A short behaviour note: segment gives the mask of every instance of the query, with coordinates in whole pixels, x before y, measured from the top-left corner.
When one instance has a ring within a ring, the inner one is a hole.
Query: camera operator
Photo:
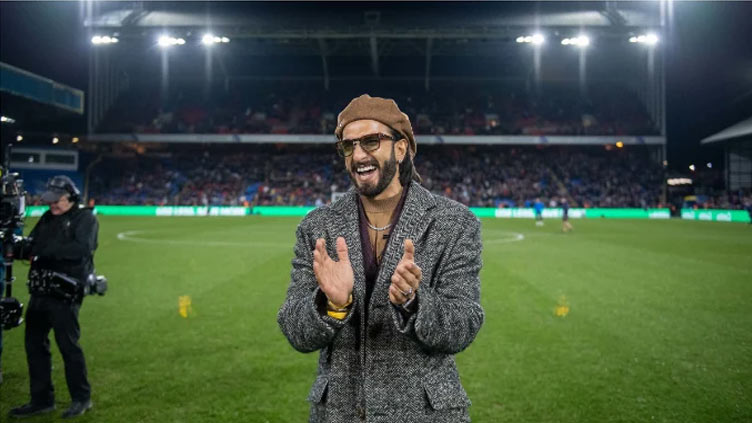
[[[49,207],[33,229],[18,256],[31,259],[28,282],[31,296],[26,315],[25,344],[29,369],[31,402],[10,411],[10,416],[23,417],[50,412],[55,409],[54,392],[51,376],[52,369],[48,335],[51,328],[64,361],[66,381],[72,402],[69,408],[62,414],[63,418],[75,417],[84,413],[92,407],[90,386],[88,381],[84,354],[78,342],[80,335],[78,314],[85,292],[84,288],[87,280],[93,272],[93,255],[97,245],[98,222],[91,209],[79,207],[80,192],[71,179],[62,175],[51,178],[41,198]]]

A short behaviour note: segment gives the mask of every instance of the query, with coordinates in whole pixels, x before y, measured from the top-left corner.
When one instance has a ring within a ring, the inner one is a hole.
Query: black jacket
[[[29,235],[30,241],[30,249],[29,254],[32,268],[52,270],[69,275],[82,281],[86,279],[87,275],[94,271],[93,256],[97,246],[98,222],[90,208],[80,208],[75,205],[69,211],[61,215],[55,216],[48,211],[44,213]]]

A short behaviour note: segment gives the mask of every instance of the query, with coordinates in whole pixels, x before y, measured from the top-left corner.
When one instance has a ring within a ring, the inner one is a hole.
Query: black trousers
[[[31,403],[45,405],[54,404],[54,389],[51,377],[52,366],[48,333],[53,329],[56,342],[63,358],[67,385],[72,401],[86,401],[90,399],[90,387],[87,377],[87,371],[83,352],[78,342],[80,335],[80,329],[78,319],[80,303],[72,303],[53,297],[32,295],[29,304],[26,314],[25,343],[30,380]]]

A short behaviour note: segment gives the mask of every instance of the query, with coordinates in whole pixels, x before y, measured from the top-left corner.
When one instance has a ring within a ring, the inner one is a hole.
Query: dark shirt
[[[358,204],[361,241],[366,285],[365,305],[369,305],[371,296],[380,268],[380,264],[377,260],[370,239],[368,231],[367,218],[360,197],[358,197]],[[390,232],[384,235],[384,240],[387,244],[389,236],[396,225],[403,208],[409,186],[404,188],[400,200],[392,214]]]

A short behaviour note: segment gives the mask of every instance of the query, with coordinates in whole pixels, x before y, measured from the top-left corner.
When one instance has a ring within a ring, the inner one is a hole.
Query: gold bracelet
[[[327,315],[338,320],[342,320],[347,316],[348,312],[346,311],[337,311],[327,310]]]
[[[335,304],[330,300],[328,300],[327,304],[327,308],[329,311],[344,312],[349,311],[349,307],[352,303],[353,301],[353,297],[351,293],[347,301],[344,305],[339,306]]]

